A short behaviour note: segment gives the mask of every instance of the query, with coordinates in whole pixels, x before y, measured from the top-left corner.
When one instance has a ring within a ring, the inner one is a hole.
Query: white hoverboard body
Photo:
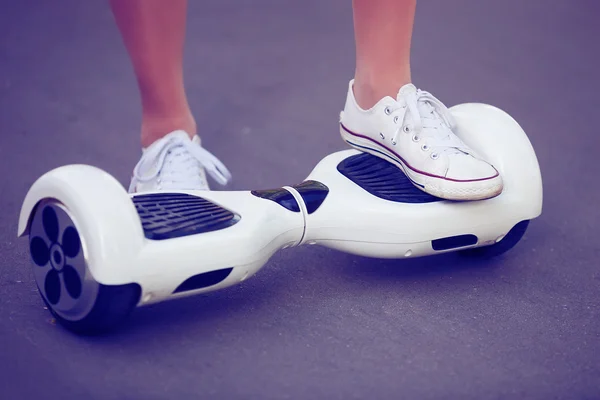
[[[504,191],[495,198],[473,202],[451,202],[429,196],[412,185],[400,169],[380,158],[354,150],[341,151],[325,157],[301,184],[270,190],[242,191],[187,191],[144,193],[130,196],[115,179],[100,169],[82,165],[64,166],[46,173],[32,185],[23,203],[19,221],[19,236],[28,236],[35,279],[42,297],[55,317],[67,328],[79,333],[102,332],[122,321],[134,307],[215,290],[236,284],[253,275],[280,249],[305,244],[315,244],[362,256],[385,258],[408,258],[460,250],[499,254],[511,248],[523,235],[529,221],[539,216],[542,208],[542,180],[535,152],[522,128],[506,113],[494,107],[481,104],[463,104],[450,109],[457,122],[457,133],[463,141],[493,164],[504,178]]]

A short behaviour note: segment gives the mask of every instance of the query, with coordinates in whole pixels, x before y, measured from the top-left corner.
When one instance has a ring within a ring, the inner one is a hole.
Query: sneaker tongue
[[[149,151],[151,149],[156,148],[162,146],[164,142],[172,138],[177,138],[188,139],[189,141],[189,136],[185,131],[181,130],[177,130],[171,132],[160,139],[153,142],[149,147],[143,148],[142,149],[143,152]]]
[[[436,141],[446,147],[444,151],[449,153],[460,152],[458,148],[462,144],[458,141],[452,140],[451,132],[446,126],[443,130],[441,128],[439,116],[434,116],[434,107],[426,101],[417,101],[417,108],[419,112],[419,117],[424,128],[430,133],[429,136],[436,137]],[[418,91],[415,85],[408,83],[401,87],[398,92],[397,101],[404,103],[410,98],[416,99]],[[412,122],[413,115],[409,115],[408,119]]]
[[[403,98],[407,96],[414,95],[416,95],[417,91],[417,88],[411,83],[407,84],[406,84],[399,89],[397,96],[397,100],[399,101]]]
[[[207,185],[202,179],[201,167],[197,159],[182,145],[176,145],[171,148],[165,156],[162,172],[164,178],[163,185],[172,189],[182,189],[200,187]]]
[[[416,98],[418,90],[414,84],[410,83],[401,87],[398,93],[397,97],[397,101],[402,102],[406,102],[406,99],[412,97]],[[422,117],[432,113],[434,109],[431,105],[426,102],[417,100],[417,107]]]

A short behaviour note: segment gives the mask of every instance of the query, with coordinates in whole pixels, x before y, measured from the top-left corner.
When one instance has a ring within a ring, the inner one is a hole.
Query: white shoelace
[[[134,169],[131,187],[133,187],[138,183],[145,183],[157,178],[160,173],[161,184],[168,188],[177,189],[193,188],[207,186],[203,179],[202,168],[221,185],[227,184],[231,178],[230,172],[220,160],[201,146],[186,138],[174,136],[157,144],[146,151]]]
[[[455,135],[451,131],[455,126],[455,122],[451,114],[445,105],[435,97],[431,93],[417,89],[415,93],[404,97],[406,103],[396,108],[389,108],[388,114],[394,116],[394,121],[399,125],[392,138],[392,142],[395,144],[401,132],[413,134],[416,141],[420,140],[421,136],[433,138],[437,145],[431,146],[434,147],[442,146],[455,151],[465,147],[464,143]],[[405,123],[409,113],[412,121],[412,128]],[[442,122],[441,124],[435,114],[441,118]]]

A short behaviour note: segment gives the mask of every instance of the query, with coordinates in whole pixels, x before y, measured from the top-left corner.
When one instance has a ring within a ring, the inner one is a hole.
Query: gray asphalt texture
[[[16,239],[17,216],[26,191],[37,177],[60,164],[85,163],[105,169],[125,185],[140,154],[138,135],[140,107],[134,75],[106,1],[5,0],[0,2],[0,222],[0,396],[5,399],[442,399],[600,399],[600,219],[598,174],[600,65],[600,2],[589,0],[422,1],[418,4],[413,46],[412,66],[414,82],[449,105],[474,101],[496,105],[513,115],[527,132],[537,152],[544,180],[544,214],[532,223],[523,240],[507,255],[490,261],[464,259],[455,254],[412,260],[375,260],[317,247],[288,249],[277,254],[257,275],[240,285],[225,290],[137,310],[119,331],[106,337],[80,338],[53,324],[38,295],[31,273],[26,239]],[[188,93],[206,147],[229,166],[235,179],[226,189],[270,188],[300,182],[323,156],[346,147],[339,137],[337,121],[355,64],[350,0],[254,1],[211,0],[190,2],[185,67]]]

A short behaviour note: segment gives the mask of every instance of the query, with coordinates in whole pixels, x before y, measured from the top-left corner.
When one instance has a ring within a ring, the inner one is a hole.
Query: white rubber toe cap
[[[498,171],[490,164],[482,160],[466,154],[452,154],[448,156],[449,162],[449,167],[446,173],[446,178],[454,180],[465,181],[492,179],[498,176]]]

